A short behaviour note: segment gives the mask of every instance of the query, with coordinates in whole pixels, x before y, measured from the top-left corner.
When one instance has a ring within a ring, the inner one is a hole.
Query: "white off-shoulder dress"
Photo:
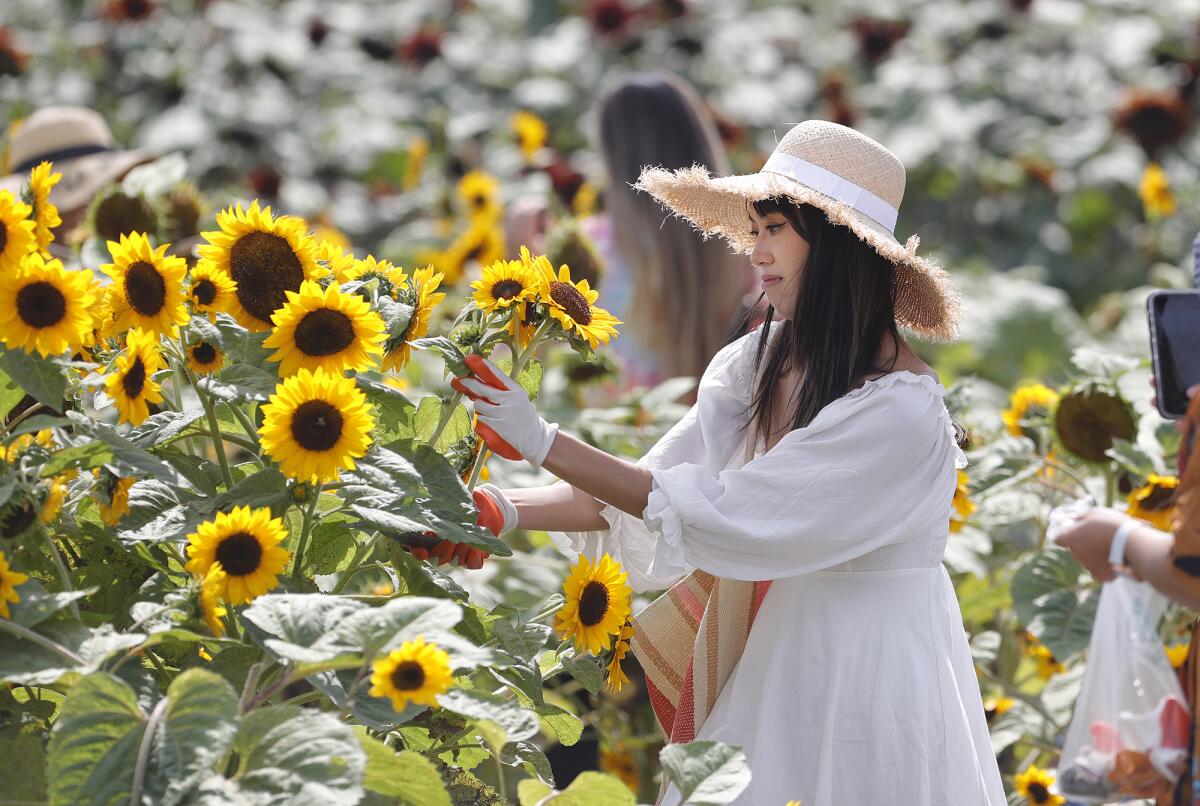
[[[754,332],[723,349],[704,372],[695,407],[638,462],[653,472],[653,488],[641,519],[605,506],[609,531],[551,534],[568,553],[608,553],[621,562],[635,591],[663,590],[696,568],[730,580],[774,580],[753,624],[742,656],[696,737],[741,746],[748,757],[753,781],[736,803],[778,806],[797,799],[805,806],[1000,806],[1006,802],[955,591],[942,562],[958,468],[966,465],[943,401],[945,390],[933,377],[901,370],[868,382],[826,406],[809,425],[786,434],[770,451],[748,451],[745,411],[754,387],[753,355],[760,333]],[[677,806],[681,796],[672,785],[662,803]]]

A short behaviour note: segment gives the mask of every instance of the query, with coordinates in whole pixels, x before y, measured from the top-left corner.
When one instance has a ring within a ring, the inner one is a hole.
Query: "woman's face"
[[[809,254],[809,244],[792,226],[786,217],[780,212],[772,212],[762,218],[751,204],[749,210],[752,234],[756,239],[750,258],[751,266],[757,271],[764,292],[780,318],[788,319],[792,317],[800,274]]]

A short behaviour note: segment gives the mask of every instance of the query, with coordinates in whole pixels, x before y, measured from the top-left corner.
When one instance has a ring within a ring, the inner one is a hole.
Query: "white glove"
[[[474,400],[474,409],[481,422],[487,425],[533,465],[541,467],[557,435],[558,425],[549,423],[539,415],[528,394],[517,382],[488,360],[484,359],[485,364],[508,389],[499,390],[472,377],[462,379],[461,384],[481,399]]]
[[[477,484],[476,489],[485,491],[494,499],[501,511],[504,519],[501,536],[505,535],[515,529],[518,523],[518,514],[515,506],[511,500],[505,495],[501,489],[490,483]]]

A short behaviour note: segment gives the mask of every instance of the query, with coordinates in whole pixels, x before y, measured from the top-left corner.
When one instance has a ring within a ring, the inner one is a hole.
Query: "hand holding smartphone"
[[[1185,416],[1188,404],[1187,388],[1200,383],[1200,290],[1160,289],[1151,293],[1147,299],[1151,354],[1157,389],[1157,405],[1159,413],[1165,418],[1180,419]]]

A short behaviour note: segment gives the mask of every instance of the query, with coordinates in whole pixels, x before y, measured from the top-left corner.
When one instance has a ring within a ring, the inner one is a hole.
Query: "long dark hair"
[[[784,372],[798,372],[803,381],[785,407],[791,416],[787,431],[807,426],[823,408],[861,383],[868,375],[893,371],[902,341],[894,317],[893,272],[891,264],[846,227],[831,223],[820,209],[779,196],[752,204],[761,218],[775,212],[782,214],[799,235],[809,243],[809,253],[797,282],[794,313],[790,320],[774,322],[774,307],[768,307],[756,350],[755,368],[764,370],[749,408],[758,435],[767,438],[777,391]],[[877,359],[885,335],[890,333],[898,349],[887,367],[877,366]],[[783,329],[774,345],[767,343],[772,327]]]
[[[662,72],[626,74],[603,96],[597,108],[599,144],[611,182],[603,197],[611,220],[615,249],[630,269],[632,290],[625,328],[658,357],[663,378],[681,375],[698,377],[735,328],[743,312],[742,298],[746,264],[717,240],[701,241],[686,222],[673,218],[665,220],[660,206],[651,196],[631,189],[645,165],[657,165],[670,170],[701,164],[716,176],[729,173],[727,157],[711,113],[695,89],[680,77]]]

